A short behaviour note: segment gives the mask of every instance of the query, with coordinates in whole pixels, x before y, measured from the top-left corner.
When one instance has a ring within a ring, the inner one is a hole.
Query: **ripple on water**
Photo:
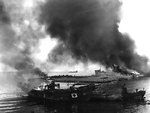
[[[25,102],[26,100],[21,97],[25,94],[23,92],[19,92],[14,90],[15,91],[9,90],[5,90],[7,89],[3,90],[0,90],[0,113],[15,113],[20,109],[21,109],[23,105],[21,103]]]

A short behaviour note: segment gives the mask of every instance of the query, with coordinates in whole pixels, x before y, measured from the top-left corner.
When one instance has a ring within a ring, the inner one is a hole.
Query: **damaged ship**
[[[46,84],[40,85],[40,86],[36,88],[31,90],[28,94],[29,99],[40,100],[45,100],[53,102],[59,101],[66,102],[70,101],[71,102],[85,101],[89,101],[92,97],[92,92],[95,88],[96,87],[92,84],[85,85],[77,84],[73,84],[70,88],[66,89],[61,89],[59,86],[59,84],[55,84],[55,83],[53,80],[50,84]]]
[[[143,100],[146,92],[145,90],[142,90],[134,92],[128,92],[124,85],[124,87],[122,87],[122,92],[119,97],[115,98],[117,97],[112,96],[113,94],[106,95],[108,94],[106,93],[94,93],[100,85],[105,83],[113,81],[114,80],[103,82],[95,82],[99,79],[96,79],[94,82],[88,81],[90,79],[91,80],[92,78],[85,77],[87,80],[86,82],[85,80],[83,83],[83,79],[82,77],[82,82],[79,78],[75,78],[73,82],[74,82],[71,86],[65,89],[61,88],[60,87],[60,83],[58,84],[56,84],[54,80],[56,79],[56,78],[53,77],[54,81],[53,79],[52,81],[52,76],[51,79],[49,78],[44,79],[48,82],[46,82],[35,88],[31,90],[28,94],[29,99],[38,100],[45,100],[53,102],[56,101],[60,101],[67,102],[65,101],[76,102],[84,101],[97,100],[114,100],[127,101],[131,101],[139,100],[137,101]],[[127,70],[123,69],[116,65],[113,65],[113,68],[114,72],[124,74],[128,74],[130,75],[135,74]],[[98,75],[100,74],[98,73],[104,73],[102,74],[106,75],[106,73],[98,70],[95,70],[95,74]],[[105,77],[100,77],[99,80],[104,79],[101,79]],[[102,91],[101,87],[100,89],[99,88],[100,92]],[[75,83],[78,81],[80,83]],[[106,92],[108,92],[107,89]],[[70,78],[65,78],[68,79]],[[63,75],[62,77],[64,77]],[[61,82],[63,82],[62,80]],[[119,79],[118,80],[119,82]]]

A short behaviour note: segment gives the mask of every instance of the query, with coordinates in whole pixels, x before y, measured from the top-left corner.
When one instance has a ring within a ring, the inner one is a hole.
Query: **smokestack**
[[[112,66],[112,64],[115,64],[127,67],[131,69],[134,69],[140,72],[145,72],[145,69],[147,69],[147,65],[148,59],[145,57],[138,55],[135,51],[135,46],[134,42],[128,35],[120,33],[118,29],[118,25],[120,21],[120,12],[121,2],[118,0],[47,0],[41,7],[41,13],[39,17],[40,23],[46,25],[46,31],[54,38],[58,39],[60,43],[58,45],[53,51],[53,52],[50,56],[50,60],[57,62],[61,61],[58,56],[66,54],[70,54],[74,58],[81,61],[85,62],[89,60],[94,62],[98,62],[106,66]]]

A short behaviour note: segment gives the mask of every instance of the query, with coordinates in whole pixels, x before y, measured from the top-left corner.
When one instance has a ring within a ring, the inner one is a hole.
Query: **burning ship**
[[[56,83],[57,79],[54,82],[55,78],[49,80],[49,78],[45,80],[46,82],[41,83],[39,86],[31,90],[28,94],[29,99],[38,100],[44,100],[52,102],[59,102],[57,101],[64,102],[78,102],[94,100],[112,100],[129,101],[139,101],[144,100],[144,96],[146,92],[145,90],[136,90],[136,92],[128,92],[126,86],[125,88],[125,84],[121,89],[122,91],[119,97],[117,98],[113,98],[110,96],[114,94],[107,95],[107,93],[99,93],[95,93],[95,92],[100,85],[106,83],[107,85],[107,82],[102,83],[94,82],[87,82],[83,83],[82,81],[78,81],[78,84],[77,81],[80,77],[70,77],[76,79],[76,83],[74,80],[74,83],[70,85],[71,86],[65,89],[60,87],[61,82]],[[133,75],[127,71],[127,72],[118,66],[113,68],[114,71],[116,68],[116,73],[128,74]],[[88,76],[89,79],[92,79],[93,77],[92,75],[91,78]],[[101,92],[103,91],[103,89],[99,89],[100,91]],[[101,73],[107,74],[108,73],[101,72]],[[99,71],[97,71],[95,72],[100,73]],[[84,78],[87,79],[87,77]],[[64,75],[63,77],[65,77]],[[97,77],[96,75],[95,77]],[[68,79],[70,79],[69,77]],[[83,77],[82,78],[83,80]]]
[[[88,101],[90,100],[92,96],[92,92],[95,88],[96,87],[92,84],[84,85],[78,84],[74,84],[69,88],[65,89],[61,89],[60,86],[60,84],[55,84],[55,81],[51,81],[51,83],[45,83],[34,89],[33,89],[28,93],[29,99],[40,100],[45,100],[53,102],[58,101],[66,102],[71,101],[69,102],[84,101]]]
[[[50,102],[84,102],[96,100],[97,101],[102,101],[100,100],[107,101],[116,101],[116,100],[128,102],[129,101],[140,101],[144,100],[146,91],[144,90],[136,90],[136,92],[128,92],[126,87],[124,85],[122,88],[121,97],[117,98],[114,98],[110,96],[112,95],[108,95],[104,93],[102,94],[98,93],[94,93],[96,89],[97,85],[93,84],[74,84],[69,88],[65,89],[61,89],[59,86],[59,84],[54,84],[56,83],[52,82],[49,84],[45,84],[41,85],[36,88],[31,90],[28,94],[29,99],[38,101],[40,100],[44,100]]]
[[[40,9],[40,13],[35,13],[35,17],[31,19],[40,20],[35,23],[29,20],[30,25],[24,26],[20,20],[20,18],[16,19],[9,18],[9,13],[8,14],[4,11],[5,7],[1,7],[2,16],[7,15],[4,19],[10,21],[2,21],[3,25],[2,33],[2,37],[6,37],[4,39],[2,38],[1,43],[2,62],[19,71],[31,69],[34,69],[34,65],[33,54],[32,54],[39,44],[41,37],[47,37],[47,36],[55,38],[58,42],[57,46],[51,52],[49,61],[55,61],[55,63],[59,65],[61,63],[58,61],[63,61],[62,63],[69,61],[68,57],[64,55],[67,54],[80,61],[92,61],[102,63],[105,65],[110,66],[110,64],[115,63],[119,64],[118,62],[124,64],[128,67],[136,67],[137,71],[141,66],[142,63],[146,67],[147,61],[145,57],[138,55],[135,51],[135,46],[133,41],[130,37],[119,32],[118,25],[120,21],[119,11],[121,4],[119,1],[113,2],[110,0],[103,2],[98,2],[98,0],[85,0],[87,1],[79,0],[72,1],[68,0],[63,1],[59,0],[51,0],[45,2]],[[70,88],[65,90],[53,88],[51,89],[49,84],[42,89],[34,89],[29,92],[29,97],[36,98],[51,100],[76,100],[80,99],[89,98],[94,88],[89,83],[88,85],[72,88]],[[17,30],[12,27],[12,24],[18,26],[19,32],[19,36]],[[122,73],[126,73],[125,71],[121,70],[117,66],[116,71],[120,71]],[[24,14],[25,18],[23,20],[28,18]],[[37,26],[37,28],[32,28],[33,26]],[[10,22],[18,22],[20,23],[12,23]],[[40,14],[37,19],[37,14]],[[43,33],[43,28],[45,29]],[[21,82],[25,79],[21,80]],[[17,20],[19,21],[12,21]]]

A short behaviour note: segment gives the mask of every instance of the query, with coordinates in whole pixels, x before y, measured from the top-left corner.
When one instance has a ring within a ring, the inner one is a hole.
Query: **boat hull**
[[[34,90],[34,89],[29,92],[28,95],[29,99],[39,100],[54,101],[58,101],[69,102],[67,101],[73,102],[84,101],[88,101],[90,100],[92,95],[92,90],[93,92],[94,88],[93,86],[84,86],[86,87],[82,87],[77,89],[63,89],[47,90]]]
[[[140,101],[144,100],[145,97],[144,96],[146,92],[147,91],[141,91],[143,90],[140,91],[131,93],[127,93],[122,95],[122,100],[125,101]]]

